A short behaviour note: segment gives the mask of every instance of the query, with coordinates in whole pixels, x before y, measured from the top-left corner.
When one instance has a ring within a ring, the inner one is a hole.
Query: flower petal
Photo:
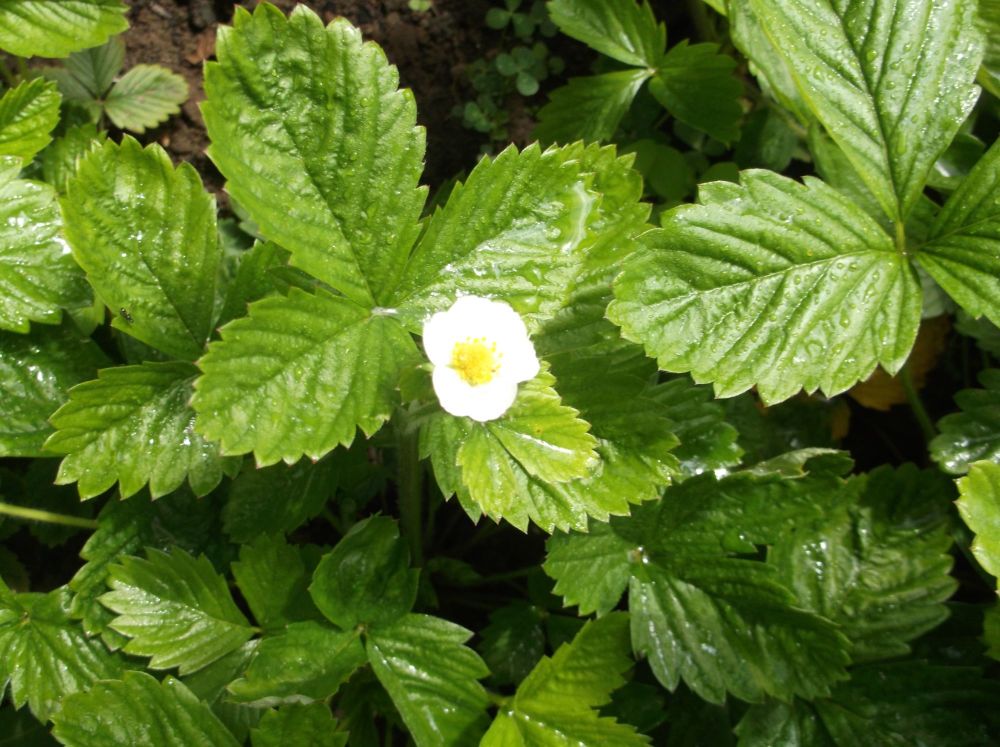
[[[442,408],[452,415],[469,417],[480,422],[484,422],[501,417],[513,403],[517,394],[517,383],[499,379],[483,385],[473,386],[465,382],[453,369],[444,366],[435,368],[432,377],[432,382]]]

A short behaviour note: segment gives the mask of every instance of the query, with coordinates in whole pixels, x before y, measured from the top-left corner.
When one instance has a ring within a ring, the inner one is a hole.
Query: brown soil
[[[434,186],[472,165],[483,141],[479,135],[463,128],[461,122],[450,116],[453,107],[470,97],[464,74],[465,65],[488,52],[492,34],[482,22],[490,0],[434,0],[431,11],[416,13],[408,10],[408,0],[309,0],[303,2],[327,20],[343,15],[361,28],[366,38],[379,43],[399,70],[402,84],[412,89],[417,100],[420,123],[426,126],[428,141],[425,181]],[[235,4],[252,9],[255,0],[237,3],[214,0],[131,0],[130,29],[125,35],[127,67],[141,62],[161,64],[186,77],[192,94],[180,114],[146,137],[161,143],[178,160],[189,161],[198,168],[210,189],[219,190],[224,181],[203,153],[208,143],[198,105],[203,98],[202,63],[213,56],[216,25],[230,21]],[[296,5],[295,0],[274,0],[286,12]]]

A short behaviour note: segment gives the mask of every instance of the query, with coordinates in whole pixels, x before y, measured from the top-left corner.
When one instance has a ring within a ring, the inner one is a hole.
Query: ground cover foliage
[[[694,745],[988,745],[998,740],[1000,625],[996,596],[1000,559],[1000,314],[1000,6],[992,0],[694,0],[666,26],[653,5],[632,0],[551,0],[543,20],[593,50],[594,70],[550,91],[530,146],[503,148],[434,192],[421,185],[425,143],[414,100],[383,53],[344,18],[327,23],[306,7],[237,9],[204,69],[209,156],[227,181],[224,210],[195,169],[132,137],[170,116],[186,93],[168,71],[122,70],[123,4],[116,0],[0,1],[0,48],[13,57],[65,57],[60,65],[9,65],[0,106],[0,744],[131,745]],[[482,422],[442,409],[420,337],[428,319],[468,294],[507,302],[523,319],[540,363],[503,416]]]

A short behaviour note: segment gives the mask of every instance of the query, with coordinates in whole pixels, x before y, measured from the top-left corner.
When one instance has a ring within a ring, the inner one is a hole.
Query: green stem
[[[401,530],[409,543],[413,563],[417,566],[423,566],[422,513],[422,480],[423,476],[421,463],[419,457],[418,439],[419,431],[406,428],[404,423],[398,434],[398,479],[397,486],[398,492]]]
[[[910,371],[910,365],[908,361],[900,371],[899,378],[914,416],[920,427],[925,439],[928,443],[936,436],[937,432],[929,415],[914,385]]]
[[[907,253],[906,241],[905,224],[901,221],[895,221],[895,243],[898,252],[904,255]]]
[[[695,28],[700,38],[709,42],[718,42],[718,35],[714,24],[708,12],[703,0],[687,0],[686,5],[695,26]]]
[[[0,502],[0,514],[23,519],[84,528],[93,530],[98,528],[98,522],[91,519],[24,507]]]

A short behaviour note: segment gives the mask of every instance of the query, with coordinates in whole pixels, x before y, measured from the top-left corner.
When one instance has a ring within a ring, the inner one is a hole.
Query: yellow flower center
[[[495,343],[488,343],[484,337],[471,338],[455,343],[453,350],[450,367],[454,369],[464,381],[473,386],[485,384],[492,380],[500,367],[500,359],[503,355],[497,352]]]

